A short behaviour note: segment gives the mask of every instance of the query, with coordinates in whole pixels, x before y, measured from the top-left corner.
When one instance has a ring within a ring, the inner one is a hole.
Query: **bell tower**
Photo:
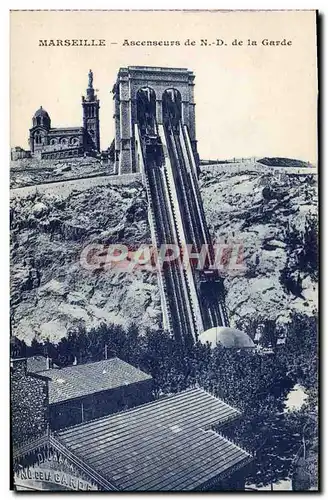
[[[99,107],[100,109],[99,101],[93,87],[93,74],[92,70],[89,70],[88,77],[88,86],[86,90],[86,96],[82,96],[83,120],[83,126],[85,130],[85,149],[88,151],[93,151],[100,152],[100,139],[99,116]]]

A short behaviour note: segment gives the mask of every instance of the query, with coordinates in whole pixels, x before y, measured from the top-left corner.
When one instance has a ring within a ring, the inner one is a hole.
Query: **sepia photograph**
[[[318,13],[314,10],[262,10],[258,11],[12,10],[10,15],[10,339],[11,490],[17,491],[205,492],[320,491],[318,423],[319,414],[318,253]]]

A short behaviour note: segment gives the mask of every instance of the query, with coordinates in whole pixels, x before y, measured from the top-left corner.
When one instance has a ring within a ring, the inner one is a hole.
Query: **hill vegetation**
[[[311,162],[307,162],[300,160],[280,157],[266,157],[256,160],[261,164],[274,167],[293,167],[298,168],[309,167],[314,166],[309,163]]]

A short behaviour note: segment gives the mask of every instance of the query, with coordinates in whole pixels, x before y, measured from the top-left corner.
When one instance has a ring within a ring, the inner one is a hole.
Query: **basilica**
[[[29,132],[29,143],[32,156],[42,159],[57,159],[84,156],[86,155],[95,156],[100,153],[99,102],[93,86],[93,74],[90,69],[88,76],[88,86],[86,90],[86,96],[82,96],[82,115],[83,117],[82,126],[78,127],[52,128],[49,113],[41,106],[35,113],[32,120],[32,127]]]

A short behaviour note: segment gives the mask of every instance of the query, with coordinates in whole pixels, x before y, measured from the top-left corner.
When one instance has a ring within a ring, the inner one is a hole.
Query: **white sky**
[[[27,146],[28,131],[34,111],[41,105],[49,112],[54,127],[82,125],[81,95],[85,93],[89,67],[94,70],[94,83],[100,102],[101,148],[108,147],[114,135],[113,122],[112,87],[119,67],[131,65],[185,67],[195,72],[196,131],[200,156],[207,159],[256,156],[287,156],[315,162],[317,157],[316,102],[317,97],[315,11],[241,12],[61,12],[35,12],[27,11],[11,13],[11,145]],[[104,38],[108,46],[99,48],[77,47],[38,47],[38,40],[48,38]],[[181,47],[121,47],[125,38],[136,40],[180,40]],[[202,37],[209,40],[224,39],[228,46],[190,47],[183,45],[187,38],[199,41]],[[264,47],[260,42],[265,38],[276,40],[292,40],[291,47]],[[236,38],[244,40],[244,47],[231,46],[231,42]],[[258,40],[258,47],[245,46],[248,38]]]

